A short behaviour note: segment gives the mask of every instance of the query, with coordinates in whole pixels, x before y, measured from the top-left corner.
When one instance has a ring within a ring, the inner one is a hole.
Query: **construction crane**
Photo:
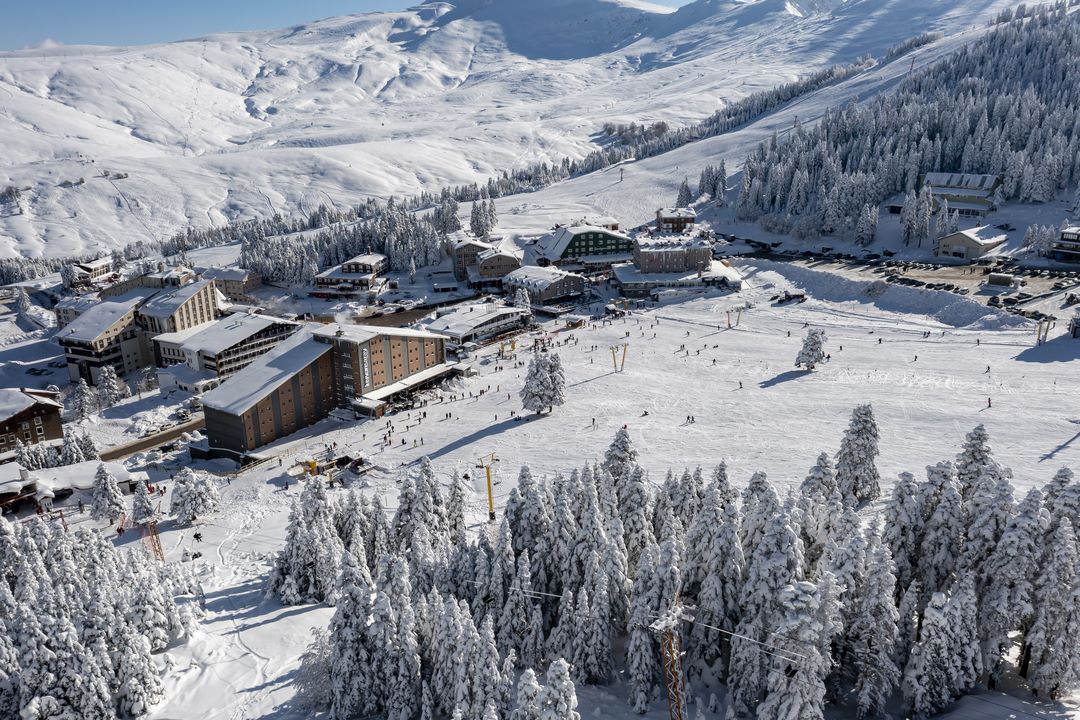
[[[492,471],[493,465],[499,461],[494,451],[479,458],[477,468],[485,469],[488,500],[489,521],[495,521],[496,517],[494,506],[493,483]]]
[[[689,717],[683,683],[682,653],[679,632],[679,626],[683,620],[691,620],[676,597],[675,604],[650,626],[651,630],[659,635],[663,673],[668,696],[669,720],[684,720]]]

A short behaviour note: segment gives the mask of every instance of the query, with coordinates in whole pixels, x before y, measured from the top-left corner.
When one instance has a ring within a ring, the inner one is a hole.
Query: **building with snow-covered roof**
[[[616,232],[620,230],[620,222],[615,218],[610,216],[596,215],[588,216],[583,219],[584,224]]]
[[[607,268],[614,263],[627,261],[632,257],[633,243],[629,237],[621,233],[590,225],[562,226],[554,232],[539,239],[534,247],[539,265],[553,264],[561,266],[580,267],[587,270],[595,270]]]
[[[679,234],[685,233],[691,229],[696,222],[697,214],[693,208],[661,208],[656,211],[656,228],[661,232]]]
[[[76,262],[68,264],[69,272],[65,274],[65,278],[70,282],[70,286],[88,284],[107,276],[113,273],[112,259],[109,255],[95,260],[80,262]]]
[[[584,293],[585,281],[583,276],[554,267],[525,266],[506,275],[503,279],[504,288],[511,293],[520,288],[527,292],[532,304],[541,305],[558,300],[580,296]]]
[[[660,236],[658,237],[640,237],[635,240],[634,253],[634,263],[641,272],[647,273],[685,272],[708,268],[713,259],[711,243],[706,238],[685,236]]]
[[[61,415],[63,408],[59,392],[21,388],[0,388],[0,463],[13,459],[17,441],[27,445],[63,439]]]
[[[100,302],[85,311],[56,334],[59,345],[64,349],[70,379],[75,382],[82,378],[92,385],[97,383],[102,368],[106,365],[112,365],[118,374],[134,371],[146,365],[146,361],[135,324],[135,319],[138,308],[145,300],[145,296],[138,295],[122,300]]]
[[[73,295],[62,299],[55,304],[53,310],[57,323],[58,329],[62,329],[75,320],[78,316],[98,303],[100,300],[92,295]]]
[[[351,295],[359,291],[366,291],[376,286],[379,275],[387,269],[387,257],[380,254],[369,253],[354,257],[344,263],[330,268],[316,275],[315,280],[317,291],[312,295],[319,297]]]
[[[529,309],[489,302],[457,306],[452,310],[442,313],[436,318],[428,322],[426,326],[429,330],[444,336],[457,345],[484,340],[526,327],[532,319]]]
[[[229,299],[235,301],[242,301],[248,298],[253,291],[261,286],[263,282],[261,275],[254,271],[236,267],[208,267],[200,270],[198,274],[203,279],[214,280],[216,287]]]
[[[994,249],[1004,244],[1008,239],[1007,235],[987,226],[981,226],[951,233],[938,239],[935,249],[935,255],[941,257],[948,257],[971,260],[982,257]]]
[[[484,289],[491,288],[495,289],[501,288],[503,277],[522,266],[521,251],[507,243],[503,243],[498,246],[487,249],[477,254],[475,264],[468,267],[467,272],[469,283],[472,287]]]
[[[984,175],[965,173],[932,172],[923,176],[923,184],[930,186],[936,210],[940,207],[943,201],[947,201],[950,213],[954,211],[963,217],[985,217],[995,206],[995,195],[1003,180],[1001,175]]]
[[[1080,226],[1072,226],[1062,230],[1057,240],[1051,243],[1050,252],[1050,257],[1060,262],[1080,263]]]
[[[53,500],[65,498],[76,492],[89,492],[93,490],[99,466],[103,463],[116,480],[120,489],[129,493],[134,492],[136,482],[147,480],[144,472],[131,472],[121,463],[96,460],[91,460],[69,465],[35,470],[29,470],[14,462],[0,465],[0,501],[6,504],[20,498],[29,504],[38,504],[47,510],[51,508]]]
[[[739,272],[726,261],[711,261],[706,268],[684,272],[645,273],[631,263],[615,265],[612,269],[612,278],[626,297],[641,298],[653,296],[659,290],[675,289],[704,290],[712,288],[724,288],[738,291],[742,286],[742,278]]]
[[[430,332],[400,328],[356,325],[307,325],[202,397],[210,452],[237,457],[325,418],[336,408],[368,408],[377,410],[396,395],[407,394],[456,372],[456,365],[445,361],[445,337]]]
[[[490,242],[477,239],[460,231],[450,235],[451,251],[455,276],[460,280],[467,280],[469,268],[475,266],[480,253],[493,249],[495,245]]]
[[[155,360],[159,368],[158,377],[162,387],[175,386],[190,392],[200,392],[215,387],[225,378],[242,369],[299,329],[300,323],[272,316],[251,313],[230,315],[217,321],[183,331],[158,335],[153,339]]]
[[[212,321],[220,314],[214,280],[202,280],[160,293],[151,298],[138,309],[138,325],[140,329],[153,335],[180,331]]]

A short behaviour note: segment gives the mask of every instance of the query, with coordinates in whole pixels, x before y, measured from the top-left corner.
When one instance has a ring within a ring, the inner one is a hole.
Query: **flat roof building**
[[[248,299],[250,293],[262,285],[262,278],[260,274],[254,271],[236,267],[220,268],[216,266],[199,270],[199,276],[204,279],[214,280],[216,287],[229,299],[235,301],[242,301]]]
[[[653,238],[647,237],[638,238],[635,242],[634,251],[634,263],[642,273],[685,272],[708,268],[713,260],[711,244],[705,238],[684,236],[674,237],[662,236]]]
[[[1050,253],[1051,258],[1060,262],[1080,263],[1080,225],[1063,229],[1060,234],[1058,239],[1051,244]]]
[[[427,323],[426,327],[430,330],[446,337],[455,344],[463,344],[483,340],[525,327],[531,322],[531,314],[528,309],[493,303],[483,303],[457,307]]]

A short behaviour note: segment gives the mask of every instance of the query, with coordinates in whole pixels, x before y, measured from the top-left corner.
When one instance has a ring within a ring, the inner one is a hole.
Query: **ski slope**
[[[986,424],[996,459],[1013,470],[1018,496],[1029,487],[1046,483],[1061,465],[1080,466],[1080,417],[1075,399],[1080,343],[1058,336],[1040,349],[1033,348],[1031,329],[988,309],[975,323],[958,323],[955,316],[941,316],[943,295],[913,290],[873,298],[840,285],[832,274],[806,271],[786,278],[785,266],[745,265],[748,288],[738,295],[718,295],[650,309],[611,324],[551,333],[567,373],[567,403],[548,416],[511,421],[525,369],[480,360],[479,375],[450,390],[464,399],[427,404],[427,420],[418,421],[418,411],[388,416],[395,428],[393,447],[381,447],[384,421],[345,423],[329,420],[263,450],[283,460],[244,472],[222,487],[223,511],[201,520],[202,545],[169,520],[160,526],[167,555],[176,560],[186,548],[203,552],[199,565],[209,610],[201,633],[186,646],[172,651],[167,698],[151,718],[201,717],[210,720],[253,717],[300,718],[310,714],[295,698],[296,669],[314,628],[327,626],[332,609],[319,606],[284,607],[264,594],[265,571],[283,542],[289,506],[300,491],[292,464],[336,441],[341,451],[366,453],[379,469],[364,478],[363,492],[381,497],[391,512],[396,506],[396,479],[426,454],[443,482],[456,470],[477,477],[476,458],[496,452],[496,506],[501,508],[523,462],[537,475],[550,475],[600,459],[618,428],[626,424],[652,482],[661,483],[667,471],[727,462],[733,485],[742,488],[754,471],[764,470],[782,495],[798,486],[820,451],[835,452],[854,404],[872,402],[881,434],[879,468],[886,492],[901,470],[921,475],[926,465],[955,457],[965,434],[977,423]],[[1017,709],[1033,713],[1052,709],[998,692],[963,700],[949,718],[1000,718]],[[626,718],[625,688],[618,683],[606,688],[579,688],[583,717]],[[810,374],[792,367],[807,325],[826,329],[831,360]],[[471,532],[483,532],[486,497],[481,483],[473,483]],[[798,287],[811,292],[807,303],[778,307],[768,301],[774,292]],[[612,373],[610,346],[630,343],[624,372]],[[736,328],[726,329],[726,310],[751,301]],[[667,717],[661,700],[646,718]]]
[[[367,196],[383,197],[475,181],[537,161],[583,156],[592,149],[604,122],[665,121],[676,127],[702,118],[724,104],[832,64],[850,62],[926,30],[969,31],[941,45],[966,41],[990,14],[1011,4],[1008,0],[801,0],[695,1],[677,11],[624,0],[556,0],[552,2],[462,0],[456,4],[433,1],[408,10],[333,18],[283,30],[224,34],[180,42],[129,48],[73,46],[0,53],[0,132],[6,140],[0,162],[0,185],[24,188],[24,212],[0,214],[0,255],[57,256],[118,246],[139,239],[166,237],[188,225],[205,226],[242,218],[309,211],[321,204],[347,204]],[[677,157],[640,170],[656,177],[653,190],[666,189]],[[746,146],[733,139],[731,156],[744,155]],[[704,146],[699,155],[723,150]]]

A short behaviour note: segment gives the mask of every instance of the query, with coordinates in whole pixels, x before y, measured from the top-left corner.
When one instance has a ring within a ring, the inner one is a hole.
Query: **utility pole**
[[[686,720],[688,713],[683,685],[682,651],[679,636],[679,626],[682,620],[693,619],[686,615],[677,596],[675,605],[650,626],[651,630],[659,635],[663,673],[668,695],[669,720]]]
[[[486,479],[486,484],[488,499],[489,521],[494,522],[496,518],[494,507],[493,484],[492,471],[493,465],[499,461],[494,452],[483,456],[479,459],[477,467],[485,469]]]

